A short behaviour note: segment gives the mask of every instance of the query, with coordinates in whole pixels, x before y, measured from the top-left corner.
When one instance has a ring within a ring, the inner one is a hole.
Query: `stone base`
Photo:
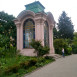
[[[20,55],[21,54],[25,56],[38,56],[36,55],[38,54],[34,53],[34,49],[23,49],[20,51]],[[55,55],[53,51],[52,54],[50,50],[50,53],[45,55],[46,56],[51,56],[55,58],[57,58],[62,57],[60,55],[56,54]]]
[[[20,55],[21,54],[25,56],[36,56],[38,54],[34,53],[34,49],[23,49],[20,51]]]
[[[49,54],[46,56],[50,56],[54,58],[55,59],[61,58],[62,56],[58,54]]]

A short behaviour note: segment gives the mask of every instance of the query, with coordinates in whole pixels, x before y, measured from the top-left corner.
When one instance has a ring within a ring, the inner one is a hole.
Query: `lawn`
[[[34,70],[47,64],[54,61],[55,60],[51,57],[46,56],[48,57],[38,57],[40,58],[36,57],[32,57],[19,55],[15,55],[13,56],[0,57],[0,77],[19,77],[23,76],[23,75],[33,71]]]

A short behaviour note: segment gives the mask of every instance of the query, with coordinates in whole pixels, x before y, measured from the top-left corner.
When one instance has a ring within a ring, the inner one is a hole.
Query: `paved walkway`
[[[49,64],[46,66],[30,74],[24,77],[77,77],[77,55],[70,55],[72,56],[68,56],[64,58],[60,58],[58,59],[54,62],[50,64]]]

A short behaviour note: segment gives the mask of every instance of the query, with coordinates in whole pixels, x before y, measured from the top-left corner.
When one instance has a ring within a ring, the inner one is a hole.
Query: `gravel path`
[[[72,56],[68,56],[64,58],[60,58],[58,59],[54,62],[50,64],[49,64],[46,66],[42,68],[41,68],[38,70],[26,76],[23,77],[77,77],[77,55],[70,55]]]

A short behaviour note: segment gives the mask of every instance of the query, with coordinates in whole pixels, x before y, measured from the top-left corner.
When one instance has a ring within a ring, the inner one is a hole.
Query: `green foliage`
[[[4,12],[0,12],[0,34],[5,36],[7,40],[7,36],[10,40],[9,42],[14,46],[16,45],[16,27],[13,21],[13,19],[14,19],[16,18],[11,15],[8,15],[8,14]],[[10,39],[11,38],[13,39]]]
[[[27,69],[32,66],[33,66],[37,63],[37,59],[33,58],[35,59],[33,59],[26,61],[20,63],[20,66],[25,69]]]
[[[72,47],[72,51],[74,52],[71,53],[77,54],[77,32],[75,32],[74,35],[73,43]]]
[[[29,68],[30,62],[29,61],[25,61],[20,63],[20,67],[25,69]]]
[[[1,48],[0,46],[0,58],[3,54],[4,50],[4,48]]]
[[[45,56],[45,59],[50,59],[54,60],[52,56]]]
[[[67,50],[68,51],[68,55],[70,55],[72,52],[72,47],[68,47]]]
[[[53,38],[55,39],[59,38],[59,33],[56,28],[55,26],[53,29]]]
[[[37,41],[33,40],[32,41],[30,44],[35,50],[36,53],[37,51],[37,56],[42,56],[48,53],[49,53],[50,48],[46,46],[43,47],[41,44],[41,41]]]
[[[48,51],[50,50],[49,47],[46,46],[42,47],[39,51],[39,56],[42,56],[49,53]]]
[[[73,54],[77,54],[77,45],[73,45],[72,48],[72,52]]]
[[[0,33],[0,57],[4,56],[2,57],[7,56],[11,56],[12,54],[13,52],[14,54],[15,55],[17,51],[16,52],[16,48],[11,46],[10,39],[8,36],[2,35]],[[7,55],[6,56],[6,54],[7,54]]]
[[[30,62],[30,66],[34,66],[36,64],[38,60],[36,59],[32,59],[28,62]]]
[[[14,77],[12,76],[17,77],[18,76],[19,77],[23,74],[25,74],[32,71],[37,68],[45,65],[55,60],[52,59],[52,57],[46,58],[42,57],[36,58],[38,57],[29,57],[21,56],[17,56],[16,58],[14,57],[16,60],[17,61],[9,65],[4,68],[4,71],[2,76],[0,74],[0,77],[4,77],[5,77],[6,74],[6,77],[11,77],[11,76]],[[22,58],[24,57],[24,61],[22,61]],[[19,61],[17,59],[18,57]],[[5,66],[7,63],[6,61],[6,63]],[[20,59],[21,57],[21,61]],[[10,61],[9,63],[11,63]],[[12,59],[13,59],[13,58],[12,57]],[[8,60],[9,60],[9,59],[8,58]],[[2,69],[3,69],[3,68],[2,67]],[[2,70],[1,69],[1,71],[2,71]],[[4,75],[4,76],[3,76],[3,75]]]
[[[5,70],[5,74],[16,73],[18,72],[18,70],[22,69],[22,68],[27,70],[28,69],[33,66],[37,63],[38,59],[34,58],[31,59],[23,62],[18,63],[20,64],[15,64],[6,68]]]
[[[0,34],[0,45],[1,49],[2,47],[6,48],[10,47],[10,42],[9,44],[10,40],[7,36],[4,36]]]
[[[73,45],[77,45],[77,32],[74,33]]]
[[[18,52],[15,47],[10,47],[9,49],[1,48],[0,46],[0,57],[11,57],[15,56]]]
[[[55,52],[58,54],[62,54],[62,49],[63,47],[66,55],[71,55],[72,51],[72,44],[70,39],[64,39],[66,40],[62,39],[55,39],[54,42]]]
[[[20,66],[15,64],[16,65],[11,66],[6,69],[5,70],[5,74],[8,74],[12,72],[13,73],[17,73],[20,68]]]
[[[67,42],[63,39],[55,39],[54,42],[55,52],[58,54],[62,54],[62,48],[64,48],[66,53],[67,46]]]
[[[74,26],[73,25],[70,18],[69,18],[65,12],[66,11],[63,11],[59,19],[58,27],[59,31],[59,36],[60,38],[69,39],[67,38],[73,39]]]
[[[38,60],[37,64],[36,62],[36,67],[40,67],[44,65],[45,61],[45,58],[40,57]]]

